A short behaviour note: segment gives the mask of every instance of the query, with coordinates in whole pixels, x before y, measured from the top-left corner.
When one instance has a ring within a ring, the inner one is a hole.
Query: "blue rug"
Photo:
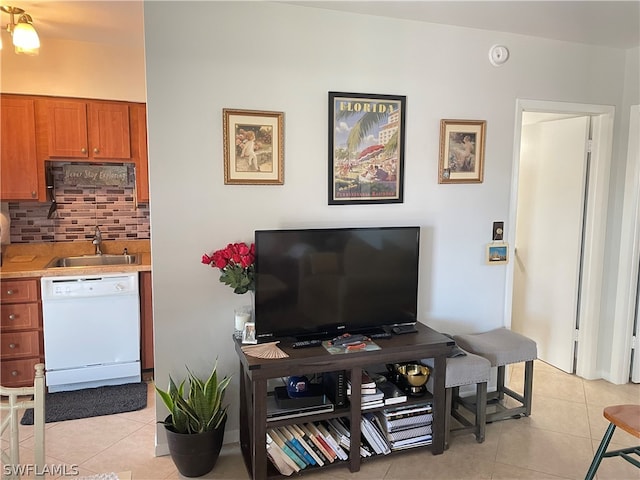
[[[45,397],[45,423],[55,422],[114,414],[139,410],[145,408],[147,404],[147,383],[142,382],[119,385],[107,386],[71,391],[47,393]],[[21,420],[21,425],[33,425],[33,409],[27,409]]]

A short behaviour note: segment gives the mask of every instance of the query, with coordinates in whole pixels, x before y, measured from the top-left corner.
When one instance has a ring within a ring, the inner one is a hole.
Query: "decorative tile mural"
[[[9,202],[11,243],[59,242],[92,240],[95,226],[100,226],[104,240],[127,240],[150,239],[149,204],[135,204],[135,174],[133,164],[126,164],[128,181],[124,182],[122,186],[91,185],[87,186],[65,184],[64,165],[78,165],[71,162],[54,162],[49,165],[53,182],[56,208],[48,219],[52,203],[16,202]]]

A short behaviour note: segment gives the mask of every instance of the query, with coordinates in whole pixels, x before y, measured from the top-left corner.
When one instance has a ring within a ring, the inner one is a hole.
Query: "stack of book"
[[[384,396],[384,405],[386,406],[395,405],[403,403],[407,401],[407,397],[406,393],[390,380],[383,380],[377,383],[378,389],[382,391]]]
[[[424,404],[416,404],[408,406],[385,409],[379,412],[376,412],[375,416],[382,432],[389,444],[391,450],[394,451],[432,444],[432,424],[433,416],[431,403]]]
[[[362,410],[380,407],[384,406],[385,404],[384,400],[385,396],[382,390],[378,387],[376,383],[366,371],[362,369],[361,398],[361,406]],[[347,395],[351,401],[351,382],[349,378],[347,382]]]
[[[273,464],[280,473],[287,476],[294,472],[335,462],[348,460],[348,453],[350,449],[350,436],[349,425],[346,419],[335,418],[321,421],[308,422],[277,427],[268,428],[266,438],[268,455]],[[362,456],[369,456],[375,453],[368,445],[362,442],[360,452]]]

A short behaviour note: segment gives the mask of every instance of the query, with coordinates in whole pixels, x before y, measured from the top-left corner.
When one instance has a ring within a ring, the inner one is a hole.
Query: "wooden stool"
[[[487,382],[490,380],[491,365],[489,361],[482,357],[464,351],[465,355],[446,358],[445,386],[446,390],[445,402],[447,414],[445,418],[445,450],[449,445],[450,433],[474,432],[477,443],[482,443],[485,438]],[[459,396],[459,387],[474,384],[476,388],[476,395],[479,400],[475,405],[474,416],[473,424],[458,411],[457,407],[463,399]],[[464,426],[455,428],[451,427],[451,416]],[[433,359],[422,359],[422,363],[433,368]]]
[[[640,456],[640,446],[626,448],[617,450],[607,451],[606,450],[617,426],[628,433],[636,437],[640,438],[640,405],[617,405],[606,407],[603,411],[603,415],[610,423],[604,435],[585,478],[585,480],[592,480],[603,458],[610,457],[619,456],[640,469],[640,462],[628,454],[634,454]]]
[[[532,398],[533,368],[534,361],[537,357],[537,345],[533,340],[505,328],[499,328],[485,333],[453,336],[459,347],[467,351],[483,357],[490,361],[492,367],[497,367],[497,391],[487,395],[489,404],[495,405],[498,410],[493,413],[486,413],[486,420],[490,423],[495,421],[531,415]],[[505,365],[525,362],[524,381],[524,389],[522,395],[505,386]],[[503,400],[505,394],[520,403],[516,407],[508,408],[499,402]],[[468,409],[472,408],[465,404]]]

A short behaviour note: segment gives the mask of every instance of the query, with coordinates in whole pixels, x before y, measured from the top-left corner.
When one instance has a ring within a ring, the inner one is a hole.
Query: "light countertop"
[[[101,246],[102,252],[106,254],[122,254],[126,247],[129,254],[137,254],[141,256],[140,264],[81,267],[66,267],[44,268],[53,258],[70,256],[89,255],[94,253],[95,248],[90,241],[37,243],[33,244],[13,244],[3,246],[2,257],[2,265],[0,269],[0,280],[50,276],[81,275],[88,275],[104,273],[125,273],[141,271],[151,271],[150,240],[113,241],[105,240]]]

